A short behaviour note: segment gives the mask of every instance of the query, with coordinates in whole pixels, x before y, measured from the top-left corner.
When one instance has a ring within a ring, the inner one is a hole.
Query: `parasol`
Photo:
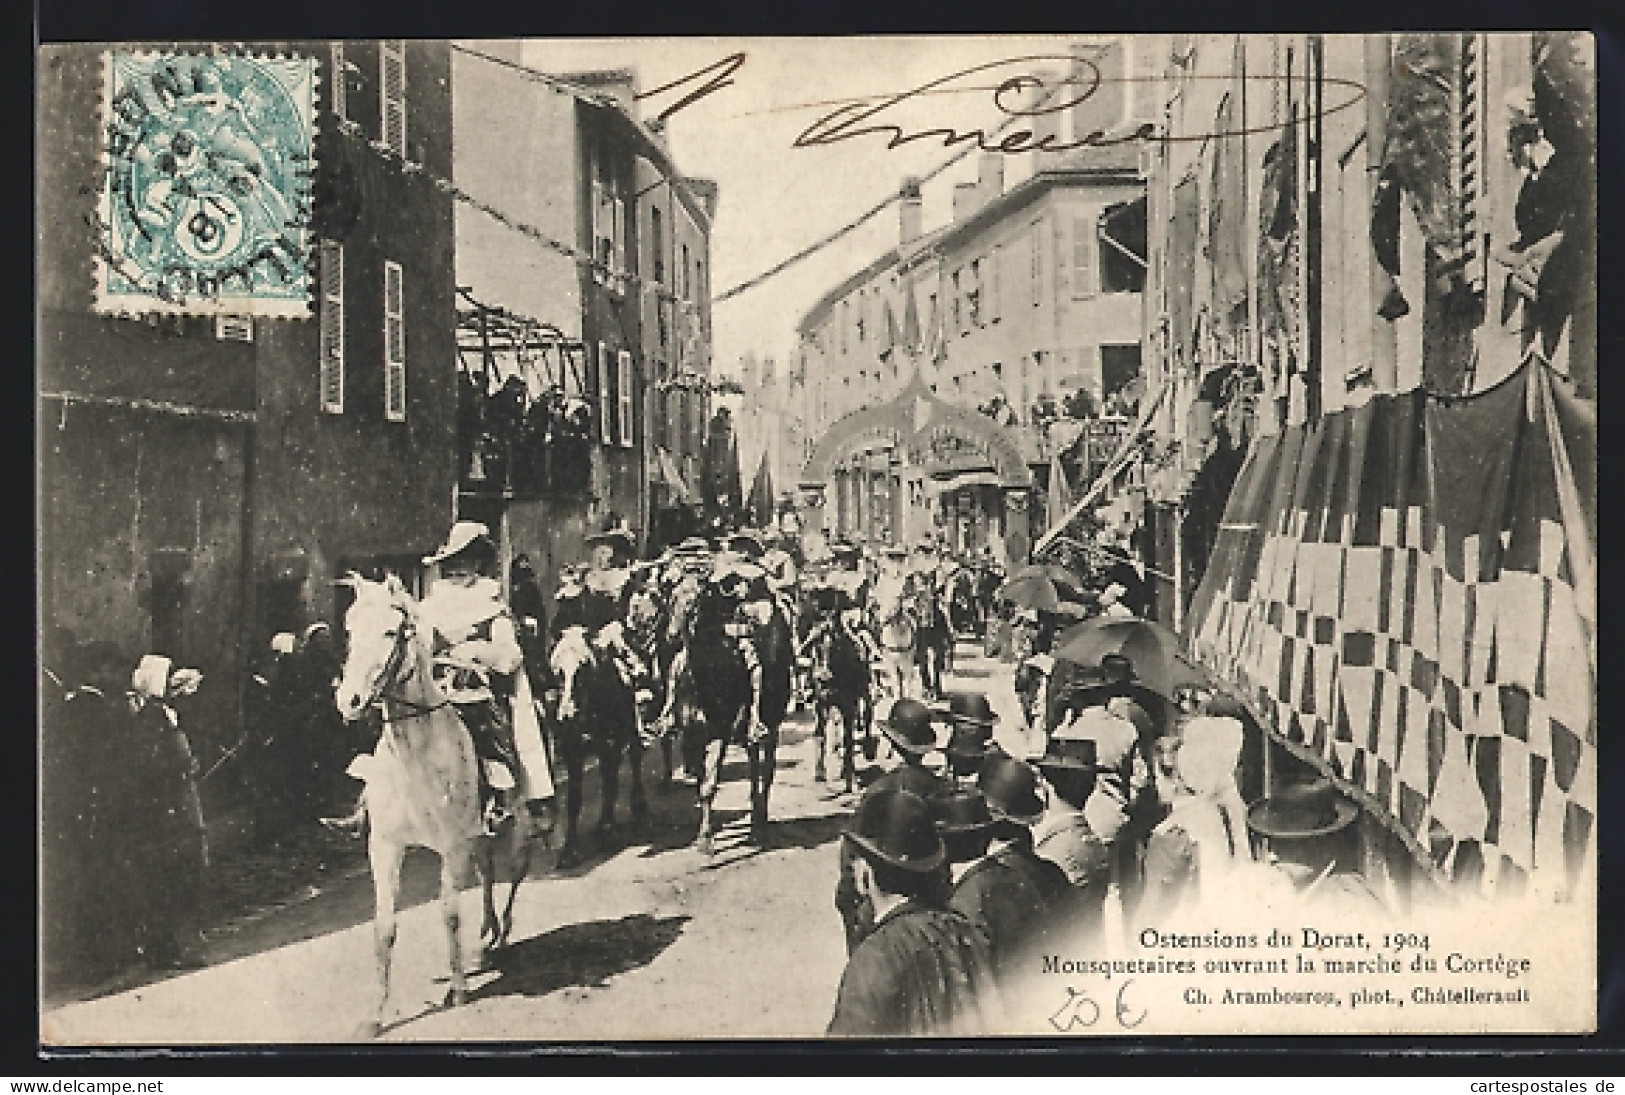
[[[1000,586],[996,596],[1021,608],[1052,612],[1062,611],[1058,607],[1065,602],[1078,602],[1086,597],[1080,579],[1066,568],[1052,564],[1032,564],[1017,571]]]
[[[1070,628],[1059,636],[1054,651],[1056,661],[1097,668],[1106,654],[1122,654],[1133,663],[1136,681],[1165,698],[1172,698],[1175,689],[1185,685],[1204,685],[1208,678],[1185,657],[1178,635],[1162,623],[1130,617],[1098,617]]]

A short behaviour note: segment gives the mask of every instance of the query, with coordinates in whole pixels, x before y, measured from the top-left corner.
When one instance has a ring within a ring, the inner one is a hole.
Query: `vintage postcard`
[[[1031,37],[113,42],[42,46],[37,67],[41,1048],[350,1042],[518,1042],[1135,1035],[1581,1033],[1597,1028],[1596,75],[1592,36],[1577,32],[1109,36],[1085,32]]]

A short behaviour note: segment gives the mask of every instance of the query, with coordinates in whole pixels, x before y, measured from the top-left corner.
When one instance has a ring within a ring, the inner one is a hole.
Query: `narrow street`
[[[590,835],[598,807],[597,773],[589,771],[583,813],[586,863],[565,873],[553,870],[554,853],[542,851],[516,901],[514,941],[489,970],[471,976],[469,1006],[450,1012],[437,1007],[446,992],[445,943],[434,895],[437,867],[433,854],[416,850],[408,859],[386,1040],[659,1039],[709,1033],[739,1037],[809,1037],[823,1033],[845,959],[840,922],[832,906],[840,831],[856,802],[833,785],[814,783],[811,712],[794,713],[783,728],[768,840],[760,848],[747,843],[749,786],[744,750],[731,750],[717,804],[720,827],[717,855],[707,860],[689,846],[699,816],[691,785],[660,786],[658,750],[644,757],[652,811],[645,832],[633,832],[623,796],[623,834],[607,846]],[[79,1044],[345,1041],[367,1010],[372,981],[371,886],[360,841],[328,850],[327,882],[303,889],[293,900],[209,929],[208,968],[45,1011],[41,1038]],[[948,687],[990,688],[995,666],[962,642],[958,670]],[[465,940],[478,924],[476,894],[463,895]],[[1015,699],[994,688],[993,701],[1002,714]],[[754,948],[760,960],[741,960]]]

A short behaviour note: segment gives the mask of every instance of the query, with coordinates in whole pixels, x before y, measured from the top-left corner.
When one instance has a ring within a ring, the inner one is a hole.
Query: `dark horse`
[[[914,655],[925,694],[930,699],[940,699],[943,673],[952,671],[954,632],[934,584],[929,578],[918,578],[906,602],[915,623]]]
[[[703,722],[705,761],[699,792],[702,814],[696,846],[707,855],[714,851],[712,809],[729,743],[745,744],[750,762],[752,840],[759,840],[764,836],[780,726],[788,709],[794,657],[792,633],[783,612],[771,599],[754,602],[753,608],[760,608],[751,640],[760,674],[759,684],[753,684],[754,671],[741,644],[737,600],[715,584],[707,584],[695,604],[686,647],[687,667]]]
[[[549,661],[560,689],[555,721],[557,749],[567,773],[565,833],[558,866],[567,868],[581,862],[577,834],[586,756],[597,756],[602,790],[598,835],[613,834],[622,760],[630,756],[632,781],[631,806],[634,821],[641,825],[648,817],[642,777],[643,742],[639,732],[637,693],[641,662],[627,643],[620,622],[607,623],[590,642],[583,626],[571,624],[561,603],[560,616],[565,625]]]
[[[855,740],[860,724],[868,733],[867,702],[872,673],[859,640],[841,620],[838,613],[832,612],[814,628],[807,641],[813,653],[813,700],[816,717],[815,737],[818,748],[814,780],[822,783],[826,778],[826,725],[831,712],[838,714],[842,725],[842,777],[847,793],[853,792],[855,776]]]

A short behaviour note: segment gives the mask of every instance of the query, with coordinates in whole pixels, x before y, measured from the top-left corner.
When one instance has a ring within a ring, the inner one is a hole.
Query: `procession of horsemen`
[[[435,852],[449,969],[446,1005],[468,1001],[470,971],[489,968],[511,939],[517,894],[544,846],[566,873],[627,846],[616,832],[626,822],[650,836],[649,778],[696,789],[692,843],[703,862],[719,853],[718,798],[730,754],[748,759],[747,843],[772,850],[775,820],[793,824],[807,791],[776,820],[771,798],[776,772],[799,764],[844,819],[829,890],[849,955],[826,1030],[833,1035],[980,1033],[1002,1028],[1001,1000],[1020,996],[1009,982],[1038,953],[1103,954],[1168,912],[1236,890],[1335,903],[1345,910],[1381,904],[1352,870],[1355,805],[1281,756],[1275,768],[1286,789],[1245,805],[1239,787],[1246,709],[1184,660],[1177,635],[1148,617],[1146,584],[1125,552],[1073,544],[1009,574],[987,554],[956,554],[937,541],[869,546],[744,528],[688,538],[642,561],[631,529],[615,525],[584,537],[588,558],[563,570],[549,599],[524,556],[505,566],[488,526],[460,520],[424,562],[436,575],[420,601],[397,576],[345,576],[342,655],[317,665],[318,624],[306,634],[314,691],[350,731],[325,735],[350,747],[322,764],[360,788],[351,808],[322,823],[364,840],[374,889],[375,983],[361,1039],[385,1030],[407,849]],[[199,675],[149,654],[133,677],[130,709],[177,760],[172,825],[151,839],[172,851],[143,915],[149,946],[186,947],[186,890],[205,863],[192,763],[176,714]],[[465,962],[460,894],[473,888],[481,898],[477,951]],[[794,714],[797,730],[794,759],[779,757],[781,731]],[[582,831],[587,781],[600,792],[591,834]],[[63,702],[84,706],[101,695],[88,685]]]
[[[477,882],[483,898],[479,951],[488,956],[508,942],[516,894],[542,841],[555,847],[562,870],[583,864],[583,785],[593,761],[601,794],[595,833],[603,851],[614,847],[624,766],[632,822],[646,823],[645,754],[659,750],[662,782],[694,785],[699,817],[693,845],[705,858],[717,854],[716,801],[728,752],[741,748],[749,759],[749,842],[768,847],[781,727],[798,708],[812,724],[813,781],[852,807],[832,888],[849,955],[827,1031],[838,1036],[998,1030],[1009,980],[1042,948],[1103,949],[1110,915],[1119,935],[1231,878],[1255,890],[1315,877],[1309,889],[1357,905],[1359,876],[1329,873],[1353,858],[1336,842],[1351,831],[1352,807],[1309,782],[1302,801],[1242,804],[1237,783],[1245,711],[1179,659],[1171,632],[1147,619],[1135,571],[1121,556],[1098,570],[1070,555],[1005,574],[987,557],[956,557],[934,541],[870,549],[837,539],[812,556],[771,528],[688,538],[652,560],[637,561],[633,532],[618,526],[585,537],[591,559],[562,573],[546,627],[541,598],[502,590],[496,547],[485,525],[462,521],[426,560],[440,575],[421,604],[392,576],[379,583],[351,575],[346,657],[334,700],[349,723],[381,711],[376,745],[348,766],[365,787],[354,812],[329,824],[366,836],[375,891],[376,1007],[360,1036],[383,1029],[404,850],[426,846],[441,857],[440,899],[450,958],[448,1006],[468,999],[457,893]],[[954,667],[956,651],[974,638],[1007,668]],[[1271,846],[1267,876],[1243,875],[1258,863],[1254,837]]]
[[[713,538],[689,537],[653,560],[635,562],[636,537],[622,526],[588,535],[589,561],[563,569],[555,595],[550,645],[522,642],[526,632],[493,576],[498,556],[487,526],[464,520],[426,561],[441,575],[414,613],[431,638],[431,675],[469,731],[478,760],[481,834],[492,837],[517,817],[546,830],[562,825],[561,867],[579,863],[582,778],[591,757],[604,787],[598,831],[614,830],[622,767],[628,765],[633,820],[646,818],[642,754],[658,746],[665,778],[696,785],[702,810],[696,846],[713,851],[711,812],[728,746],[745,747],[752,767],[752,836],[765,827],[779,727],[792,710],[809,707],[816,713],[817,781],[825,781],[832,760],[848,791],[853,789],[856,750],[875,755],[875,700],[917,694],[935,700],[952,665],[955,630],[980,632],[991,612],[991,562],[953,558],[928,541],[909,551],[891,546],[878,553],[838,540],[811,562],[776,529],[735,531]],[[383,688],[341,690],[340,712],[353,719],[389,697]],[[364,798],[352,816],[325,820],[334,827],[359,831],[367,818]],[[564,772],[562,817],[554,807],[554,772]],[[352,764],[352,774],[367,780],[371,756]],[[358,594],[369,584],[356,577],[347,581]]]

